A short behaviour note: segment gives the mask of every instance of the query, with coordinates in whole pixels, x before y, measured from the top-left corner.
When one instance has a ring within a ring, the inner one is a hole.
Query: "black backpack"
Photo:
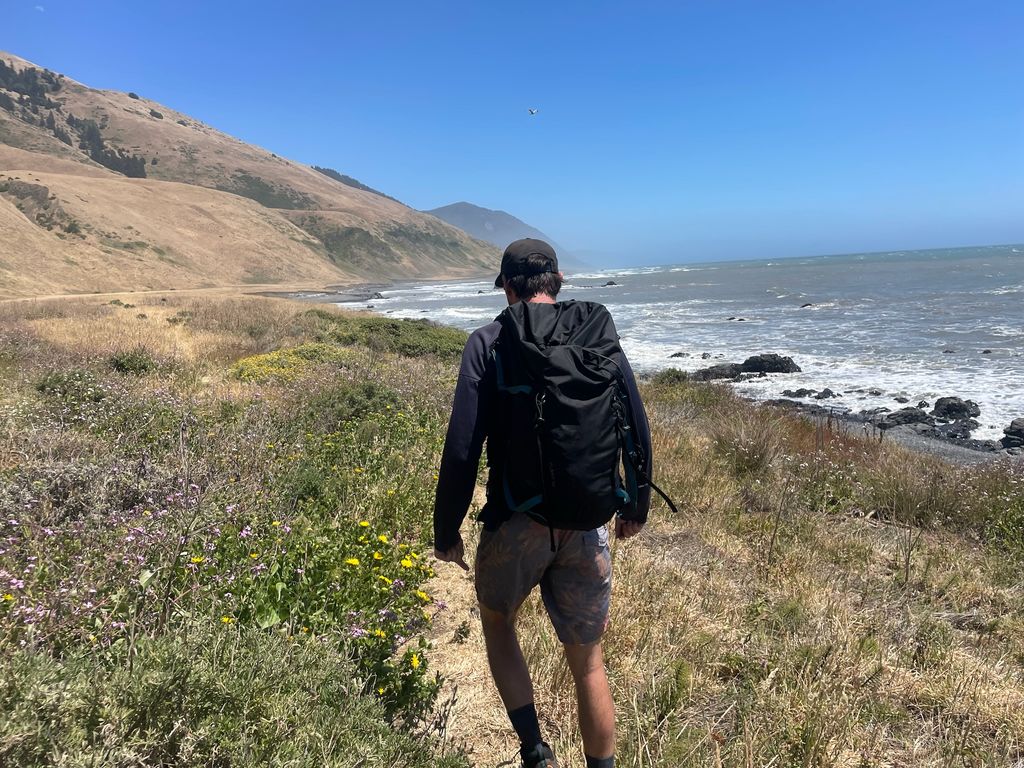
[[[623,356],[611,315],[598,303],[569,301],[551,304],[519,302],[507,308],[497,319],[502,328],[491,351],[494,360],[498,399],[497,415],[502,446],[501,488],[490,490],[502,494],[504,504],[511,510],[524,513],[554,529],[590,530],[606,523],[619,511],[627,513],[637,500],[638,470],[644,460],[633,438],[632,412],[622,371]]]

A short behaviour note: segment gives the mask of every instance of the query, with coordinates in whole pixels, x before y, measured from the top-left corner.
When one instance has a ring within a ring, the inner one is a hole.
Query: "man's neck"
[[[527,303],[540,303],[551,304],[556,303],[556,299],[548,294],[537,294],[527,300]]]

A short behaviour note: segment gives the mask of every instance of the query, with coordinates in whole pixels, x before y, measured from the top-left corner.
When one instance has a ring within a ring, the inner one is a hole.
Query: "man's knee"
[[[603,655],[600,640],[584,645],[565,644],[564,647],[567,663],[575,679],[579,680],[597,672],[604,673]]]
[[[479,605],[481,620],[485,633],[489,631],[503,631],[514,630],[516,616],[515,612],[509,613],[495,610],[488,608],[482,604]]]

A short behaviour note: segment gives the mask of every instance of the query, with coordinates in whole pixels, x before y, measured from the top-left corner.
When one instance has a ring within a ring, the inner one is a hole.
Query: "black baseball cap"
[[[495,287],[499,288],[503,287],[503,278],[524,275],[540,274],[550,272],[557,273],[559,269],[555,252],[551,245],[539,239],[526,238],[511,242],[503,253],[501,264],[501,270],[495,280]],[[547,263],[543,269],[539,269],[529,264],[529,258],[536,255],[544,257]]]

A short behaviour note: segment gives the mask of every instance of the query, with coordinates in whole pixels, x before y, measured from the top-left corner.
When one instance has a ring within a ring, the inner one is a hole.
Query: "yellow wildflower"
[[[387,496],[391,497],[395,495],[395,489],[388,489],[387,492]]]
[[[5,601],[12,601],[15,599],[13,595],[9,593],[5,593],[2,598]]]
[[[273,521],[272,521],[271,525],[274,527],[279,527],[281,524],[281,522],[277,520]]]
[[[369,527],[370,525],[369,521],[364,520],[360,521],[359,521],[358,525],[361,527]]]
[[[259,553],[257,552],[251,552],[248,557],[255,559],[259,557]]]
[[[388,539],[386,535],[381,534],[377,537],[380,542],[384,543],[388,543]]]
[[[393,584],[393,580],[387,577],[382,575],[378,575],[378,579],[382,581],[389,586]]]
[[[417,669],[420,665],[420,660],[417,654],[413,653],[410,659],[410,665],[413,669]]]
[[[353,566],[357,566],[361,563],[360,562],[358,558],[353,557],[345,560],[346,564],[348,564]]]
[[[385,688],[383,687],[378,687],[377,691],[379,695],[383,695],[385,692]]]
[[[431,598],[426,592],[418,589],[415,593],[418,598],[425,602],[430,602]]]
[[[358,474],[363,472],[364,471],[362,467],[355,467],[353,470],[354,473]]]
[[[374,551],[373,555],[373,559],[376,560],[382,560],[383,558],[383,554],[378,551]]]
[[[142,514],[145,516],[150,516],[152,515],[152,511],[147,509],[148,510],[143,510]]]
[[[403,558],[400,562],[401,566],[406,568],[410,568],[413,566],[413,562],[408,558]]]
[[[374,635],[377,637],[381,638],[385,638],[388,636],[387,635],[383,630],[378,628],[374,631]]]
[[[419,555],[417,553],[413,552],[409,554],[413,560],[419,559]]]
[[[234,618],[227,616],[222,616],[221,619],[221,623],[226,624],[230,624],[234,622]]]
[[[198,564],[204,562],[205,558],[201,556],[193,556],[191,559],[191,563],[196,564]]]

